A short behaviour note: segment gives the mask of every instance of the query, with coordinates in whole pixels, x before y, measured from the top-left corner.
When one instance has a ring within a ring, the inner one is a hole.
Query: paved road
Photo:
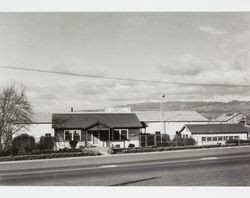
[[[123,162],[110,164],[96,165],[73,166],[61,167],[44,168],[4,171],[0,171],[0,185],[44,185],[75,186],[79,185],[84,186],[158,186],[250,186],[250,152],[240,152],[242,153],[227,154],[223,154],[211,156],[197,157],[184,157],[176,159],[167,159],[149,160],[134,162]]]

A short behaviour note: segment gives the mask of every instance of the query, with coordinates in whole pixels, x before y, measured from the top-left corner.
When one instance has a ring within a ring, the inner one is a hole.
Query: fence
[[[155,146],[167,146],[171,144],[170,141],[169,136],[165,134],[140,134],[140,147]]]

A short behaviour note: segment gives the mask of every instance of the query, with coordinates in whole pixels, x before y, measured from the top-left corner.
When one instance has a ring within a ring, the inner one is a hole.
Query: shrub
[[[114,154],[115,153],[113,149],[108,149],[108,151],[106,151],[110,154]]]
[[[184,146],[184,142],[182,137],[178,135],[175,135],[175,136],[171,143],[176,146]]]
[[[128,147],[130,148],[134,148],[136,146],[133,144],[129,144]]]
[[[13,149],[12,147],[14,153],[18,152],[23,153],[27,153],[32,151],[35,147],[35,139],[34,137],[27,134],[22,134],[18,136],[17,136],[14,138],[12,143],[13,147]]]
[[[76,140],[72,140],[69,142],[71,149],[75,149],[77,145],[78,142]]]
[[[3,156],[14,155],[18,153],[17,148],[16,150],[13,146],[9,146],[5,149],[0,149],[0,156]]]
[[[183,140],[184,145],[195,145],[196,143],[196,141],[192,138],[187,138]]]
[[[162,134],[162,142],[166,143],[170,141],[170,136],[167,134]]]
[[[81,149],[81,150],[86,148],[84,147],[86,146],[81,145],[80,147],[79,145],[79,149]]]
[[[54,138],[50,136],[41,136],[40,139],[38,146],[38,148],[42,150],[49,149],[53,149],[54,147]]]

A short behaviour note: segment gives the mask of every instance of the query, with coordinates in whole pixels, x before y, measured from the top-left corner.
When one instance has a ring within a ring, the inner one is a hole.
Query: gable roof
[[[219,116],[218,118],[214,119],[214,121],[226,122],[230,120],[239,115],[247,116],[245,114],[241,113],[237,112],[239,113],[225,113]]]
[[[164,117],[164,121],[173,122],[204,122],[209,121],[208,119],[203,116],[199,113],[195,111],[165,111],[164,113],[163,111]],[[158,122],[162,120],[162,113],[159,111],[137,111],[133,113],[135,113],[141,121],[148,122]]]
[[[136,114],[132,113],[68,113],[64,114],[52,114],[52,128],[62,128],[67,129],[74,128],[85,129],[90,126],[91,126],[96,123],[102,123],[113,128],[141,128],[143,127]]]
[[[193,134],[205,134],[222,133],[248,133],[249,131],[249,129],[243,125],[239,124],[188,124],[184,126],[189,129],[189,131]]]

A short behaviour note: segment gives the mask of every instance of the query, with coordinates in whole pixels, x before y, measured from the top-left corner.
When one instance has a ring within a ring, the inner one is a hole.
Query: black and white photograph
[[[185,186],[200,187],[250,187],[250,12],[246,11],[131,11],[57,12],[0,12],[0,186],[96,186],[115,187],[130,186],[165,187],[170,186],[181,187]]]

